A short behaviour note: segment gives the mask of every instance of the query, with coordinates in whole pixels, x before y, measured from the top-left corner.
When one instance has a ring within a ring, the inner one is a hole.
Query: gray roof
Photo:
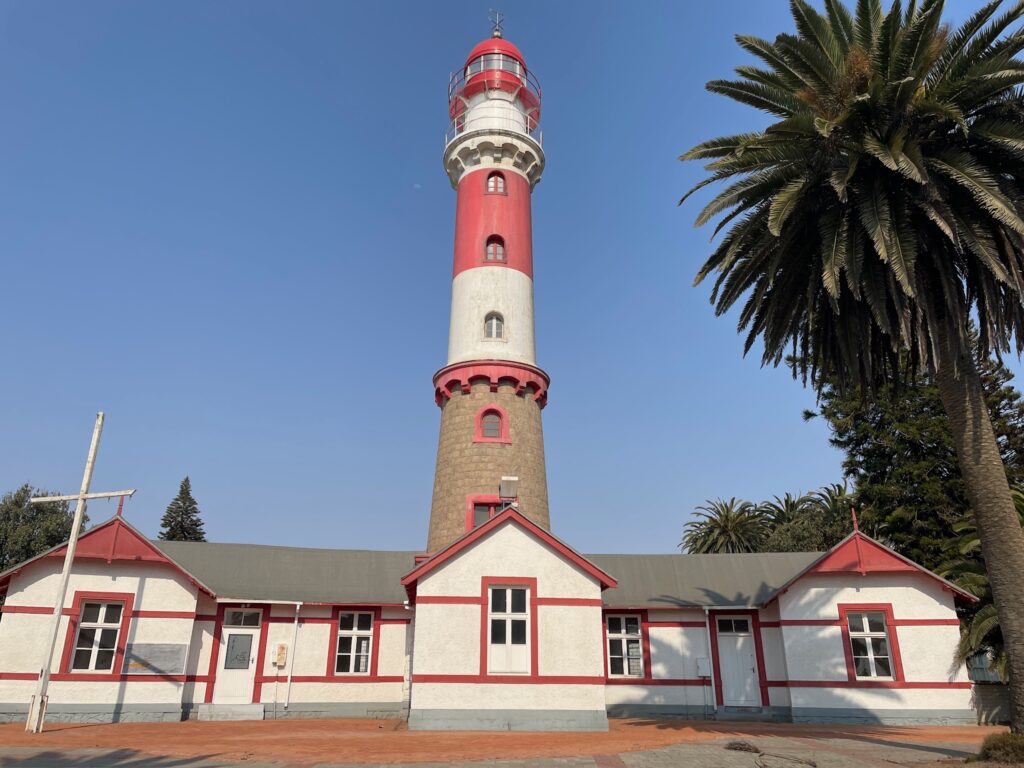
[[[237,598],[248,601],[270,600],[335,603],[352,603],[401,604],[407,597],[400,582],[402,576],[414,567],[414,552],[355,550],[339,550],[260,545],[151,540],[153,544],[221,598]]]
[[[272,600],[335,603],[401,603],[407,598],[399,579],[414,568],[414,552],[322,549],[259,545],[155,541],[151,542],[221,598],[237,598],[249,601]],[[586,556],[589,560],[616,579],[620,587],[604,591],[606,605],[626,607],[719,606],[758,605],[819,557],[821,553],[786,553],[782,554],[693,555],[651,555],[619,554]]]
[[[587,556],[591,561],[617,579],[619,587],[604,591],[604,601],[607,605],[627,607],[718,606],[759,606],[775,592],[821,556],[818,552],[801,553],[630,555],[611,554]]]

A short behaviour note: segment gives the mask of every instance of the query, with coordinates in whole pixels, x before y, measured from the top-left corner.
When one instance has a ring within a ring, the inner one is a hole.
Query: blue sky
[[[95,411],[108,413],[93,489],[139,488],[125,514],[151,536],[183,476],[190,474],[211,540],[354,548],[417,549],[425,543],[439,421],[430,376],[445,362],[455,199],[441,165],[448,74],[488,32],[488,3],[190,2],[6,0],[0,7],[0,319],[0,492],[27,482],[68,493],[77,490]],[[783,0],[718,0],[714,3],[504,3],[506,37],[520,46],[543,87],[547,170],[533,197],[538,360],[553,378],[544,420],[553,531],[582,551],[672,552],[695,505],[716,496],[758,499],[838,481],[840,455],[828,446],[825,425],[800,419],[815,399],[785,372],[761,368],[756,358],[743,359],[734,318],[714,318],[705,287],[691,288],[692,277],[709,250],[709,232],[692,228],[700,200],[677,209],[676,201],[702,174],[675,157],[704,138],[761,126],[763,117],[706,92],[702,86],[746,59],[731,37],[739,32],[771,37],[793,27]],[[959,21],[981,4],[948,1],[948,19]],[[112,515],[113,505],[93,503],[93,521]]]

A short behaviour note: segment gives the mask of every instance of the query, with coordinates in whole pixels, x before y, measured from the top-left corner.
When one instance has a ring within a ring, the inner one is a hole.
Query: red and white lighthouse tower
[[[547,398],[549,378],[535,363],[531,196],[546,163],[539,132],[541,92],[518,47],[503,39],[497,26],[492,37],[474,47],[462,68],[452,76],[449,89],[450,126],[443,157],[445,168],[457,195],[451,313],[447,364],[434,375],[436,399],[442,414],[427,550],[435,552],[509,503],[516,503],[522,513],[547,529],[549,521],[541,414]]]

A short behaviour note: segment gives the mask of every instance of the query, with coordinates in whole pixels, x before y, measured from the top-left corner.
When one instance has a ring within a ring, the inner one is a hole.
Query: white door
[[[723,617],[717,619],[718,649],[720,670],[722,681],[722,698],[725,706],[757,707],[761,705],[754,640],[749,618],[741,617]]]
[[[259,646],[261,610],[226,609],[221,636],[217,673],[213,701],[218,704],[247,704],[252,703],[257,651]]]

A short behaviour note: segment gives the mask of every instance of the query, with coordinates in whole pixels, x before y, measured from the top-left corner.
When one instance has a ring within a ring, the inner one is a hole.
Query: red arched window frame
[[[486,194],[507,194],[506,187],[506,183],[504,175],[500,172],[495,171],[488,174],[486,181]]]
[[[479,409],[475,418],[475,425],[473,443],[499,443],[510,444],[509,425],[507,414],[503,408],[494,404],[488,404]],[[497,428],[495,431],[493,420],[497,418]]]
[[[506,260],[505,243],[503,238],[497,235],[491,235],[486,241],[484,261],[490,263],[504,263]]]

